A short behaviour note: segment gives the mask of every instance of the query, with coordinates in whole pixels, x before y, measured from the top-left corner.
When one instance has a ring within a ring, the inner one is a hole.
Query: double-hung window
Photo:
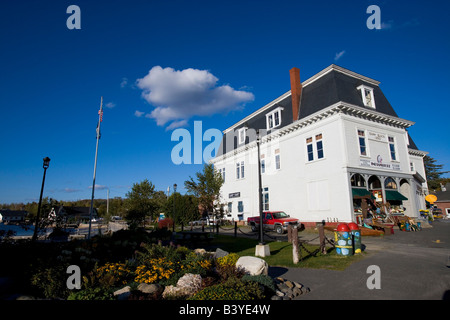
[[[263,198],[262,201],[263,201],[262,205],[263,211],[268,211],[269,209],[269,189],[270,188],[267,187],[263,188],[262,197]]]
[[[374,109],[376,108],[375,103],[373,88],[363,85],[360,86],[356,88],[361,91],[363,104],[364,106],[369,107]]]
[[[281,150],[277,149],[275,151],[275,164],[276,170],[280,170],[281,168],[280,155],[280,151]]]
[[[310,137],[306,139],[307,149],[307,153],[308,161],[312,161],[314,160],[313,143],[313,139],[314,138]]]
[[[322,134],[316,134],[316,135],[312,137],[308,137],[306,140],[307,154],[307,158],[308,162],[317,159],[323,159],[324,157],[324,151],[323,138]]]
[[[317,157],[318,159],[322,159],[324,157],[323,144],[322,138],[322,134],[319,134],[315,136],[317,151]]]
[[[236,179],[244,179],[245,175],[244,166],[244,161],[241,161],[236,163]]]
[[[395,142],[394,137],[388,136],[389,148],[391,159],[391,160],[396,161],[397,159],[396,155]]]
[[[238,211],[239,213],[243,213],[244,212],[244,208],[243,201],[238,201]]]
[[[281,117],[281,112],[283,109],[282,107],[278,107],[269,113],[266,114],[266,122],[267,130],[269,130],[277,127],[281,125],[282,118]]]
[[[246,135],[246,129],[248,129],[244,127],[244,128],[239,129],[238,132],[238,142],[239,144],[243,144],[245,143]]]
[[[221,169],[219,169],[219,173],[221,174],[224,184],[225,182],[225,168]]]
[[[359,143],[360,155],[365,156],[367,156],[368,155],[367,150],[366,140],[365,131],[363,130],[358,130],[358,137]]]

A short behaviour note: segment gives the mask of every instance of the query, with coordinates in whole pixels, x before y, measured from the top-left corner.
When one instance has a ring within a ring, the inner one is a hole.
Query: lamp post
[[[259,228],[259,243],[256,247],[255,256],[265,257],[270,255],[270,247],[264,243],[264,232],[263,227],[264,227],[263,223],[264,217],[262,203],[263,203],[262,188],[261,162],[260,147],[261,140],[260,133],[259,129],[256,129],[257,159],[258,157],[258,201],[259,221],[260,219]]]
[[[38,207],[38,209],[35,223],[35,227],[32,239],[33,243],[37,238],[37,237],[39,226],[40,211],[42,200],[44,186],[46,174],[46,171],[49,166],[50,159],[49,157],[45,157],[43,160],[43,165],[44,171],[41,189],[39,202]]]
[[[175,232],[175,195],[177,187],[177,184],[174,184],[173,187],[173,191],[174,189],[173,194],[173,232]]]
[[[262,183],[261,170],[260,149],[260,138],[259,129],[257,129],[256,132],[257,137],[256,138],[257,147],[258,169],[258,208],[260,219],[260,234],[259,236],[260,240],[259,245],[264,245],[264,241],[263,220],[263,212],[262,203],[263,199],[262,194]]]

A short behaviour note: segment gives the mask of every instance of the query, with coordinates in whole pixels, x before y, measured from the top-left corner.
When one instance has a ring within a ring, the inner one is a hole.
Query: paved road
[[[362,242],[366,247],[367,256],[360,261],[354,263],[344,271],[321,270],[317,269],[294,268],[290,269],[275,267],[271,267],[269,271],[271,276],[280,276],[303,284],[311,289],[310,293],[298,297],[299,300],[316,300],[321,299],[342,300],[401,300],[434,300],[449,299],[450,289],[450,220],[439,220],[434,222],[431,227],[418,232],[403,232],[396,230],[394,235],[379,237],[364,237]],[[367,279],[373,275],[367,271],[370,265],[375,265],[379,267],[381,288],[370,290],[367,286]]]

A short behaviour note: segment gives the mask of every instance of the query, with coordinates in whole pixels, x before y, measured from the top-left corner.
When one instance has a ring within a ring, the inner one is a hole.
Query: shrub
[[[67,275],[66,271],[68,266],[60,266],[45,268],[40,270],[34,274],[31,278],[31,285],[38,287],[46,298],[66,298],[70,294],[70,290],[66,287]]]
[[[223,257],[221,257],[216,259],[216,262],[219,267],[224,267],[235,266],[238,259],[239,259],[239,255],[235,253],[231,253]]]
[[[229,280],[223,283],[207,287],[197,293],[187,300],[257,300],[264,299],[265,297],[263,288],[256,282],[248,281],[244,281],[240,279],[230,278]]]
[[[168,260],[175,262],[183,260],[190,252],[190,250],[184,247],[177,248],[170,246],[165,246],[154,244],[141,243],[142,251],[137,251],[137,259],[140,264],[144,264],[148,261],[152,259],[165,258]]]
[[[172,274],[175,273],[176,263],[170,261],[165,258],[154,258],[149,260],[144,264],[138,266],[135,272],[136,274],[134,281],[138,283],[145,283],[149,284],[165,279],[167,280],[171,278]]]
[[[216,259],[216,270],[219,276],[222,280],[223,281],[225,281],[231,278],[240,278],[244,275],[243,271],[236,268],[236,263],[239,257],[236,253],[231,253],[223,257],[219,258]]]
[[[253,281],[258,283],[269,289],[273,292],[277,291],[276,290],[276,288],[275,281],[269,276],[261,274],[261,275],[254,276],[250,275],[244,275],[242,278],[243,281]]]
[[[124,263],[108,263],[100,267],[95,270],[95,276],[98,280],[99,284],[103,287],[112,287],[126,284],[133,279],[134,273],[128,265]]]
[[[112,290],[109,289],[105,289],[101,287],[98,287],[94,288],[88,288],[81,290],[72,292],[69,296],[67,300],[114,300],[112,293]]]
[[[173,225],[173,219],[169,218],[167,218],[160,220],[158,223],[158,228],[161,229],[168,229],[172,227]]]

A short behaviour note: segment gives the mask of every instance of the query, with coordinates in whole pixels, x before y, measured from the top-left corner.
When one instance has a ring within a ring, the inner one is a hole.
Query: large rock
[[[236,263],[236,268],[241,269],[248,274],[253,275],[262,275],[260,274],[268,275],[268,265],[263,259],[255,257],[249,256],[242,256],[244,257],[240,257]]]
[[[172,297],[184,297],[191,296],[198,292],[201,289],[202,279],[200,275],[187,273],[181,277],[178,281],[176,286],[172,286],[172,285],[165,287],[163,294],[163,298]]]
[[[219,248],[217,248],[215,254],[214,253],[214,258],[221,258],[226,256],[230,253],[226,251]]]
[[[185,288],[188,291],[192,292],[192,295],[201,289],[202,282],[202,278],[199,274],[195,274],[187,273],[180,278],[177,283],[177,287],[181,288]]]
[[[123,288],[114,292],[113,295],[119,300],[127,300],[131,294],[131,290],[130,286],[127,286]]]
[[[164,287],[162,285],[158,284],[150,284],[142,283],[136,288],[143,293],[149,294],[153,294],[160,295],[164,291]]]

